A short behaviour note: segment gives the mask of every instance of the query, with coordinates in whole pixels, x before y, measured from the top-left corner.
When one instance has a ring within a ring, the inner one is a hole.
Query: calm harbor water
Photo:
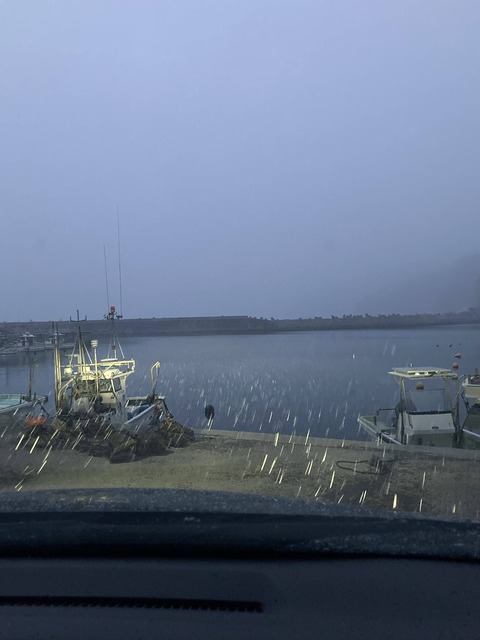
[[[204,406],[209,403],[215,406],[214,428],[289,433],[326,437],[344,437],[348,439],[366,439],[357,427],[357,415],[373,413],[377,408],[395,406],[397,385],[387,373],[392,367],[405,366],[451,367],[457,352],[462,352],[459,373],[467,373],[480,366],[480,326],[470,326],[415,329],[316,332],[271,335],[131,338],[122,340],[125,357],[136,359],[136,371],[129,379],[129,394],[134,395],[148,392],[150,381],[150,366],[158,359],[161,363],[158,391],[167,397],[168,406],[178,421],[195,428],[205,427]],[[0,393],[27,392],[31,358],[35,358],[34,389],[39,393],[53,395],[53,354],[47,351],[31,355],[1,356],[0,361]],[[99,356],[103,357],[102,347],[106,350],[107,345],[99,344]],[[53,412],[53,396],[48,407]]]

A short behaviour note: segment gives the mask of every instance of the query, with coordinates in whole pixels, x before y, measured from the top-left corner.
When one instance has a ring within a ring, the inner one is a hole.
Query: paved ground
[[[185,448],[173,449],[166,455],[147,458],[130,463],[111,464],[105,458],[95,457],[69,450],[53,450],[48,453],[24,441],[18,448],[19,432],[8,431],[0,438],[0,490],[19,491],[66,488],[149,487],[199,489],[254,493],[272,496],[299,496],[308,499],[354,505],[364,505],[372,509],[394,509],[436,515],[453,515],[480,520],[480,452],[414,447],[377,446],[371,443],[211,430],[197,433],[196,441]]]

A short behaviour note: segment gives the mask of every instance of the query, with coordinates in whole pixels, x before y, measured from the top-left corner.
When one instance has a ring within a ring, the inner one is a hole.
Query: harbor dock
[[[480,451],[392,445],[288,435],[212,430],[195,431],[195,441],[185,447],[172,449],[163,455],[148,457],[128,463],[113,464],[103,457],[96,457],[70,449],[46,449],[18,446],[18,433],[4,433],[0,440],[0,491],[28,491],[40,489],[99,488],[168,488],[236,492],[270,496],[294,497],[322,502],[401,512],[417,512],[425,515],[462,517],[478,520],[480,516],[480,477],[478,473]]]

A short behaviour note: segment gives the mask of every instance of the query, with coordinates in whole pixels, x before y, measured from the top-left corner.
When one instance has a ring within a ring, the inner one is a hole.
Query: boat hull
[[[144,431],[151,427],[156,416],[155,404],[151,404],[122,424],[121,430],[130,433],[136,434],[142,431]]]
[[[0,425],[5,425],[19,423],[23,421],[32,411],[37,402],[38,401],[31,401],[23,400],[21,394],[2,394],[0,397]]]
[[[368,435],[378,441],[388,442],[389,443],[400,444],[395,437],[395,430],[388,426],[376,416],[358,416],[358,423]]]
[[[133,434],[137,434],[150,429],[157,424],[162,418],[166,416],[167,412],[164,397],[157,397],[156,402],[148,402],[146,397],[132,397],[127,399],[126,405],[128,420],[118,423],[113,422],[116,429]]]
[[[358,423],[367,434],[378,441],[394,444],[402,445],[427,446],[433,446],[445,448],[450,448],[458,446],[456,443],[456,434],[449,432],[441,432],[435,433],[430,430],[420,431],[410,434],[407,432],[405,436],[406,441],[403,443],[397,438],[396,429],[388,426],[375,415],[373,416],[359,416]]]
[[[462,386],[464,394],[467,399],[472,401],[475,403],[480,404],[480,383],[465,382]]]

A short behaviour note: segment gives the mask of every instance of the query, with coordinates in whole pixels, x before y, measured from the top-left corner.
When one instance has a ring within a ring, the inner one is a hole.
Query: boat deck
[[[375,439],[380,440],[394,444],[396,441],[396,429],[393,427],[388,425],[376,415],[372,416],[361,416],[358,418],[358,422],[369,435]]]
[[[0,394],[0,411],[18,406],[18,405],[25,404],[22,394]]]
[[[473,448],[480,449],[480,407],[476,405],[469,410],[468,414],[463,426],[463,436],[466,446]]]
[[[8,403],[11,404],[15,403],[19,403],[23,397],[21,394],[0,394],[0,404],[4,404]]]

